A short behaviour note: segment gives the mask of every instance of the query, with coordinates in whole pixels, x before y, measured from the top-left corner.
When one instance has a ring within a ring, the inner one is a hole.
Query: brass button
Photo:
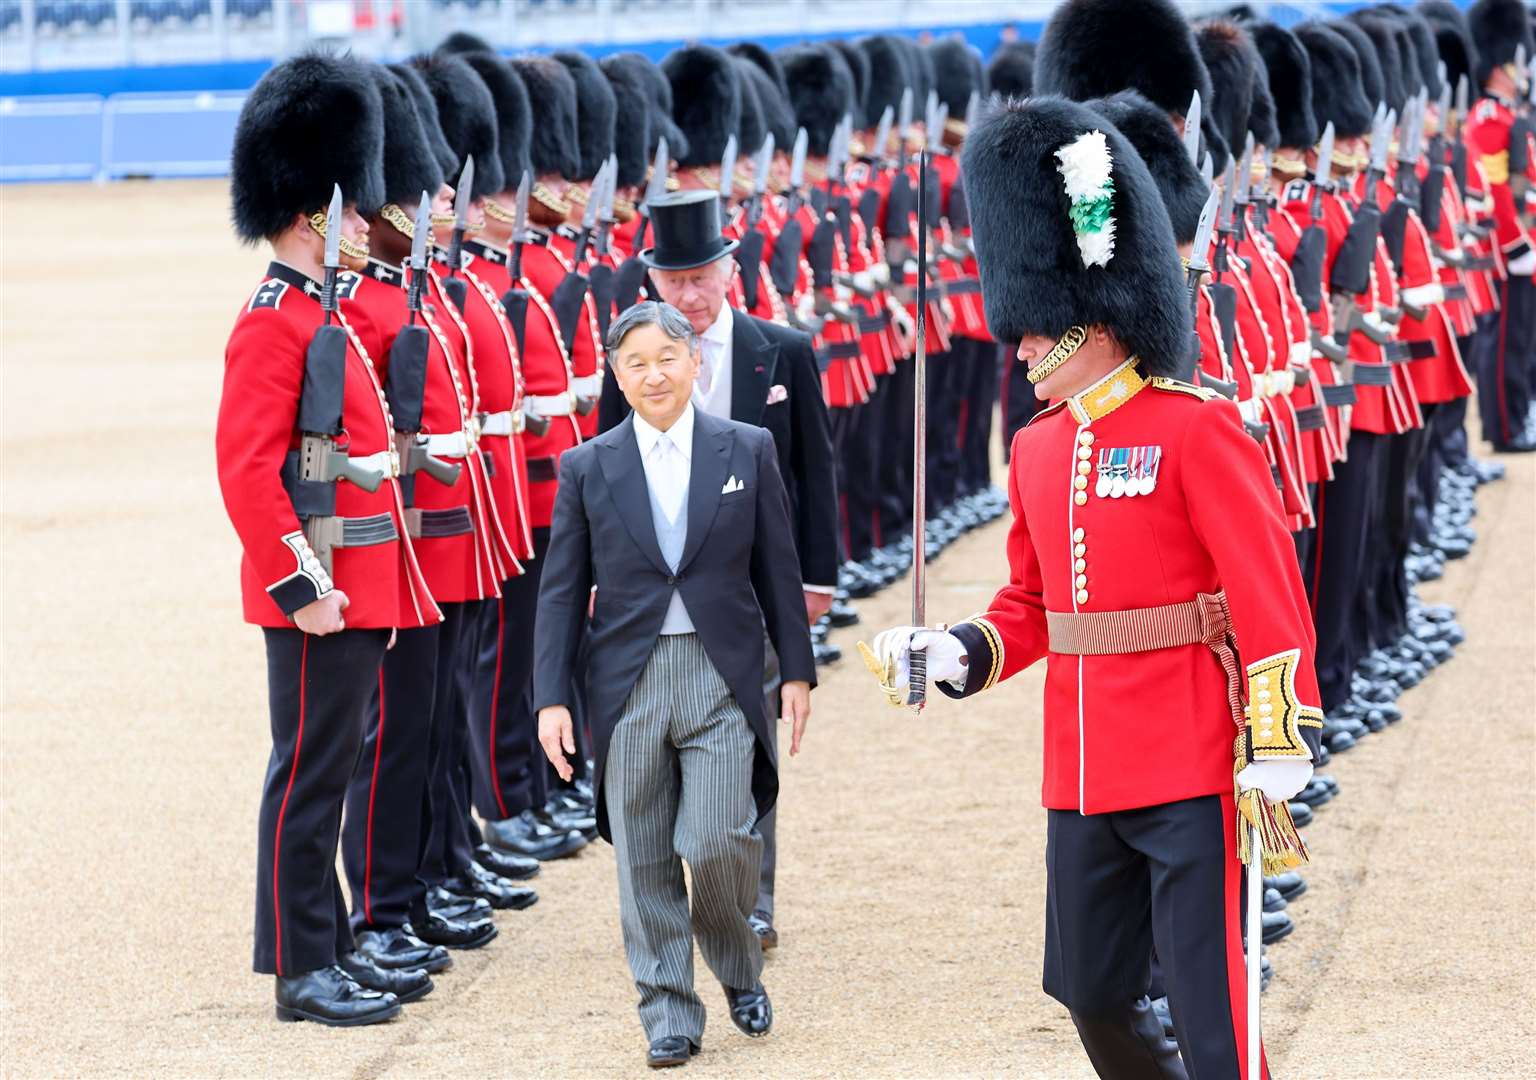
[[[1077,470],[1079,474],[1086,476],[1091,473],[1092,467],[1088,461],[1080,461],[1077,466]]]
[[[1257,695],[1259,702],[1267,702],[1271,700],[1272,696],[1271,692],[1267,690],[1260,690]]]
[[[1087,479],[1083,476],[1078,476],[1074,478],[1074,487],[1080,492],[1085,490],[1087,486]]]
[[[1255,681],[1256,685],[1261,688],[1268,687],[1270,680],[1268,675],[1260,675],[1256,676]]]
[[[1259,707],[1259,712],[1261,716],[1270,716],[1273,712],[1273,706],[1269,704],[1261,704]]]
[[[1085,533],[1084,529],[1078,526],[1073,533],[1073,539],[1074,543],[1080,543],[1084,540]]]
[[[1089,594],[1085,589],[1079,589],[1076,594],[1076,599],[1078,604],[1083,604],[1087,602]]]
[[[1081,446],[1086,447],[1091,446],[1094,441],[1094,436],[1092,432],[1087,430],[1079,432],[1078,440]]]
[[[1086,569],[1086,560],[1081,558],[1077,558],[1074,564],[1075,570],[1080,573]]]
[[[1079,506],[1083,505],[1087,502],[1087,497],[1084,491],[1080,490],[1074,493],[1074,503]]]
[[[1091,459],[1092,455],[1092,451],[1087,445],[1078,447],[1077,454],[1078,458],[1085,461]]]
[[[1086,544],[1079,543],[1074,546],[1074,555],[1080,557],[1084,555],[1086,551]],[[1077,531],[1081,534],[1081,529]]]
[[[1080,589],[1086,586],[1086,574],[1077,574],[1075,581],[1076,586]]]

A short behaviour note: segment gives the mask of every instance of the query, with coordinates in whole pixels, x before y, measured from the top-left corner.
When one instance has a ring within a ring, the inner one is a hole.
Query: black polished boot
[[[339,956],[339,965],[353,980],[366,989],[393,994],[403,1004],[418,1000],[433,991],[434,985],[429,975],[419,968],[387,969],[376,964],[369,955],[358,949]]]
[[[363,987],[338,966],[334,965],[301,974],[275,977],[275,1016],[286,1021],[313,1021],[329,1026],[345,1027],[369,1025],[391,1019],[401,1012],[400,1002],[393,993],[383,993]]]

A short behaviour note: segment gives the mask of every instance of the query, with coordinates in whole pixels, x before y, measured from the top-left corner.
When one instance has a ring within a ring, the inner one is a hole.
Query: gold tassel
[[[1234,780],[1234,796],[1238,812],[1236,825],[1239,861],[1247,866],[1252,860],[1250,827],[1257,827],[1263,871],[1266,876],[1273,876],[1309,865],[1310,854],[1292,819],[1287,802],[1272,802],[1258,789],[1242,791]],[[1236,757],[1233,777],[1247,764],[1247,732],[1245,728],[1236,741]]]

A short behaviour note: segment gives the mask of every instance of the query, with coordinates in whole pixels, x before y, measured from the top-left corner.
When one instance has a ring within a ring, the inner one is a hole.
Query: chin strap
[[[1025,375],[1031,384],[1036,384],[1056,371],[1079,350],[1086,340],[1087,332],[1085,327],[1078,325],[1068,329],[1042,360],[1028,369]]]

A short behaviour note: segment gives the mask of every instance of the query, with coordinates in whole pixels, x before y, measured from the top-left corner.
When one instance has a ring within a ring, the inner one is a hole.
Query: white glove
[[[1304,789],[1311,780],[1314,770],[1313,763],[1309,760],[1287,758],[1255,761],[1245,766],[1237,775],[1237,783],[1242,791],[1258,789],[1273,803],[1288,802]]]
[[[1508,262],[1507,269],[1510,275],[1516,276],[1529,277],[1536,273],[1536,248],[1532,248],[1523,255]]]
[[[949,681],[963,684],[967,670],[964,649],[959,639],[946,631],[913,626],[900,626],[882,632],[875,637],[871,651],[875,662],[870,666],[882,683],[903,695],[902,704],[911,704],[906,698],[910,691],[910,656],[913,651],[925,652],[927,656],[927,676],[930,681]]]

